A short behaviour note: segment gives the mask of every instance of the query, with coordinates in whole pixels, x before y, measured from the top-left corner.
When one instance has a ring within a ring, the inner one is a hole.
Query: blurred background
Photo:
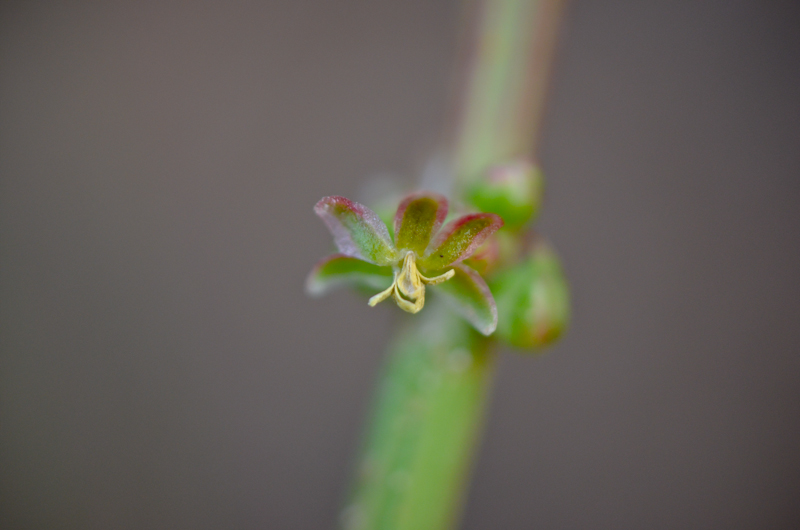
[[[342,291],[314,301],[303,293],[304,275],[331,247],[331,239],[311,208],[325,194],[355,197],[368,179],[388,171],[412,182],[438,145],[450,95],[461,5],[457,1],[323,2],[272,0],[265,2],[3,2],[0,8],[0,527],[7,529],[328,529],[334,526],[382,353],[398,310],[389,303],[371,310],[362,297]],[[562,255],[573,289],[574,319],[567,339],[541,357],[503,351],[485,436],[466,508],[463,529],[791,529],[800,527],[800,5],[792,1],[604,2],[574,0],[565,17],[539,154],[549,183],[541,227]]]

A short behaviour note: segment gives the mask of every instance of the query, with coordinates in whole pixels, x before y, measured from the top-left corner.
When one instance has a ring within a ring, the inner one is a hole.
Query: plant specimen
[[[348,503],[340,521],[344,530],[443,530],[456,526],[500,344],[525,352],[550,344],[562,334],[569,319],[569,294],[561,266],[549,244],[530,227],[541,206],[544,178],[532,155],[539,124],[556,25],[562,3],[558,0],[481,0],[467,3],[473,24],[466,40],[467,59],[459,108],[447,150],[452,193],[449,199],[424,189],[402,198],[393,219],[382,219],[370,208],[342,197],[324,197],[314,209],[330,230],[339,252],[322,260],[309,275],[307,290],[318,295],[337,285],[352,285],[369,291],[371,306],[390,298],[410,316],[402,323],[390,345]],[[460,212],[447,222],[451,208]]]

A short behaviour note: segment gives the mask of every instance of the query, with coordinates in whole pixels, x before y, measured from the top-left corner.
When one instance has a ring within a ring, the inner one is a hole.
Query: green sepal
[[[503,221],[498,215],[491,213],[477,213],[463,216],[452,221],[445,225],[430,244],[428,249],[420,262],[425,267],[432,270],[439,270],[470,257],[485,240],[503,226]]]
[[[498,315],[495,301],[489,288],[481,276],[474,270],[463,264],[459,264],[453,267],[455,274],[452,278],[436,286],[436,292],[444,295],[443,297],[454,310],[463,317],[477,330],[484,335],[489,336],[495,331],[498,321]]]
[[[330,196],[322,199],[315,205],[314,211],[325,223],[334,237],[335,244],[341,253],[348,256],[362,259],[378,265],[388,265],[397,261],[398,253],[392,241],[385,223],[370,209],[363,205],[340,196]]]
[[[549,345],[562,336],[568,325],[570,314],[569,288],[560,263],[556,255],[548,248],[542,245],[532,251],[524,261],[498,274],[492,282],[492,290],[496,298],[499,321],[496,336],[514,347],[530,349]]]
[[[322,260],[316,265],[307,278],[306,283],[306,290],[308,294],[315,296],[324,294],[333,288],[346,285],[351,286],[363,287],[375,290],[384,290],[392,283],[393,275],[391,268],[378,266],[359,259],[339,254],[334,254]]]
[[[429,192],[423,192],[407,196],[399,205],[394,221],[395,242],[398,249],[415,251],[420,257],[424,253],[432,237],[439,229],[447,214],[448,208],[447,200],[441,195]]]

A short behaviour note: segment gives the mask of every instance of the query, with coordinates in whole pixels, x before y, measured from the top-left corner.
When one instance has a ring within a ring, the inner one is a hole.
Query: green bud
[[[570,309],[568,285],[557,256],[546,246],[542,245],[535,249],[520,263],[498,275],[491,287],[496,299],[498,312],[498,324],[496,336],[511,345],[520,348],[532,348],[545,346],[552,343],[562,335],[568,325]]]
[[[538,212],[542,200],[543,190],[543,178],[541,170],[527,159],[519,159],[509,163],[493,167],[485,179],[480,180],[468,190],[469,201],[481,211],[495,213],[502,217],[507,228],[515,230],[530,222]]]

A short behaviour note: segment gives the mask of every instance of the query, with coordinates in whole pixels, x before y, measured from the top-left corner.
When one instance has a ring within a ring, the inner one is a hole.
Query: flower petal
[[[386,226],[373,211],[365,206],[345,198],[337,196],[330,196],[322,199],[315,205],[314,211],[326,224],[334,237],[337,247],[342,254],[361,259],[380,265],[387,265],[397,260],[397,252],[391,240]]]
[[[459,264],[454,267],[455,275],[450,279],[436,286],[437,292],[442,293],[445,300],[450,304],[452,308],[460,314],[481,333],[487,336],[492,334],[497,326],[497,308],[491,292],[482,277],[476,271],[465,265]]]
[[[467,258],[491,235],[503,226],[503,221],[498,215],[490,213],[478,213],[463,216],[448,223],[431,243],[421,262],[424,267],[435,270],[443,268],[453,263],[459,262]]]
[[[321,295],[333,288],[342,285],[357,285],[374,289],[383,289],[392,282],[393,274],[389,267],[380,267],[362,260],[341,254],[334,254],[320,261],[311,272],[306,281],[306,290],[308,294],[315,296]]]
[[[448,204],[446,198],[438,194],[430,192],[422,192],[409,195],[401,202],[397,210],[394,221],[395,240],[397,249],[406,249],[415,251],[418,255],[422,255],[427,247],[431,238],[439,229],[447,214]]]

